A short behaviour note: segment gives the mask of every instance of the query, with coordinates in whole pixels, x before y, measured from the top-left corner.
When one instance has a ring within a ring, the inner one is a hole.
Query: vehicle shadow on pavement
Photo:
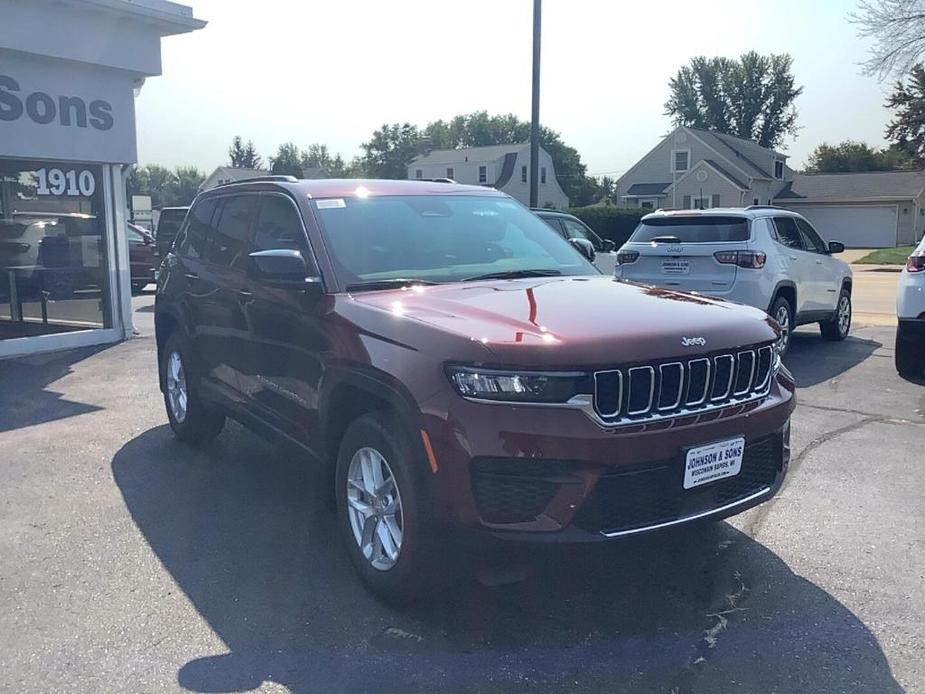
[[[61,395],[47,387],[71,373],[75,364],[105,349],[104,347],[92,347],[44,355],[36,355],[7,360],[0,360],[0,433],[76,416],[103,409],[97,406],[63,399]]]
[[[522,583],[492,589],[462,578],[418,606],[400,612],[376,601],[359,584],[342,548],[317,467],[230,424],[213,447],[198,452],[175,442],[166,425],[149,430],[127,443],[112,460],[113,475],[132,517],[161,562],[230,651],[226,654],[192,654],[176,675],[181,686],[194,691],[241,691],[275,681],[296,692],[531,691],[794,692],[901,691],[874,636],[854,614],[818,586],[794,574],[778,556],[727,524],[712,524],[605,547],[534,550],[533,573]]]
[[[864,361],[883,345],[874,340],[851,336],[840,342],[829,342],[822,339],[817,331],[796,331],[792,335],[789,349],[783,361],[795,378],[798,387],[810,387],[837,377]]]

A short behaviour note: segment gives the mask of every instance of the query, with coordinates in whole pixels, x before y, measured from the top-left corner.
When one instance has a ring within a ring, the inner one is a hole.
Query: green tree
[[[893,147],[878,150],[864,143],[848,140],[833,146],[825,143],[818,146],[809,157],[805,172],[814,173],[879,171],[893,170],[913,167],[914,162],[908,153]]]
[[[793,105],[794,100],[802,93],[802,87],[797,87],[791,70],[792,58],[787,54],[763,56],[754,52],[747,52],[738,59],[695,57],[688,66],[683,66],[669,82],[671,94],[665,105],[666,112],[675,124],[710,130],[751,139],[766,147],[779,147],[786,136],[797,134],[797,113]]]
[[[407,165],[421,150],[421,136],[418,128],[410,123],[384,125],[373,133],[369,141],[360,145],[364,151],[361,164],[365,174],[373,178],[398,179],[407,179]]]
[[[263,163],[262,159],[257,153],[253,142],[249,140],[245,145],[240,136],[235,136],[228,151],[231,166],[235,168],[246,168],[259,169],[263,167]]]
[[[898,81],[893,92],[887,99],[886,106],[895,111],[895,117],[889,122],[886,132],[886,138],[891,141],[896,149],[907,152],[919,160],[925,159],[925,68],[920,64],[914,67],[907,79]]]
[[[290,175],[300,178],[302,174],[301,154],[297,146],[291,142],[286,142],[279,146],[276,156],[271,158],[271,173],[275,175]]]
[[[190,205],[197,194],[200,186],[205,181],[205,174],[194,166],[178,166],[174,172],[174,182],[170,189],[170,200],[164,204],[172,206],[181,206]]]

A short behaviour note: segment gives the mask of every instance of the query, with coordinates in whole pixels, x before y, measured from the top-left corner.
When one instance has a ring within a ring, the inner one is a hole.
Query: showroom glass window
[[[64,163],[0,159],[0,339],[111,327],[102,168],[98,166]]]

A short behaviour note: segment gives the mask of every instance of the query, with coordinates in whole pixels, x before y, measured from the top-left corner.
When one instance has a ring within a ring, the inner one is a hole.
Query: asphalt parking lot
[[[313,466],[231,424],[211,450],[193,451],[171,439],[156,383],[150,294],[135,298],[138,339],[112,347],[0,362],[0,691],[280,691],[315,692],[510,691],[694,692],[925,692],[925,479],[920,470],[925,418],[925,386],[900,380],[893,368],[892,327],[858,325],[844,344],[824,343],[813,328],[797,332],[787,362],[801,387],[793,423],[794,456],[787,484],[776,500],[726,522],[580,551],[551,550],[533,557],[526,580],[493,588],[463,579],[421,609],[398,611],[377,603],[357,583],[339,542]]]

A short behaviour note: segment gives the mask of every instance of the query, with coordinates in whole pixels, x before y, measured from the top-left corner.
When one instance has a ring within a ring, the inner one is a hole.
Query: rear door
[[[802,236],[796,223],[796,218],[789,216],[775,216],[773,220],[775,242],[781,246],[780,253],[776,254],[779,274],[793,281],[796,286],[797,302],[795,309],[797,314],[807,311],[818,310],[820,302],[818,298],[819,286],[814,283],[816,260],[815,256],[806,250]]]
[[[635,281],[682,290],[722,295],[733,291],[738,266],[734,263],[720,263],[715,254],[724,251],[748,249],[750,234],[749,219],[739,216],[705,215],[699,214],[687,216],[679,214],[643,220],[622,250],[639,252],[635,262],[621,265],[619,276]]]

